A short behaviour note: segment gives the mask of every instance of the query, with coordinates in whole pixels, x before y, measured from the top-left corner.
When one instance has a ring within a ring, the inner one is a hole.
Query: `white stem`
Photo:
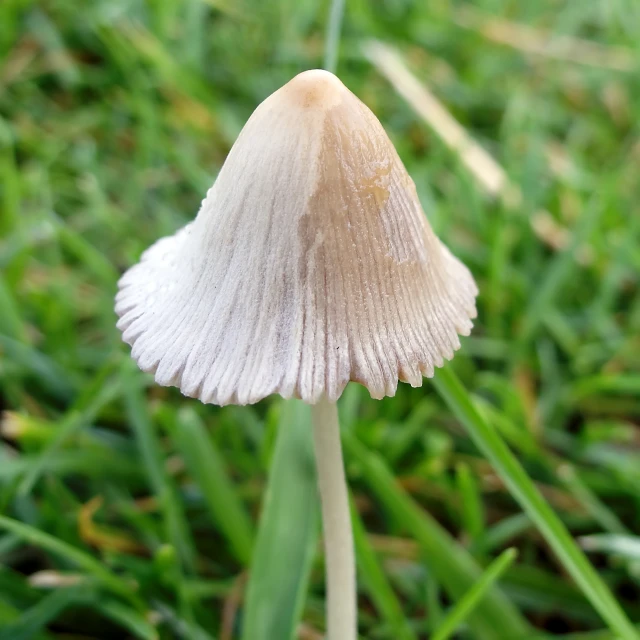
[[[336,404],[322,398],[312,409],[315,449],[318,473],[318,481],[321,499],[325,554],[327,591],[327,640],[355,640],[357,636],[355,554],[346,481],[343,460],[337,408]]]

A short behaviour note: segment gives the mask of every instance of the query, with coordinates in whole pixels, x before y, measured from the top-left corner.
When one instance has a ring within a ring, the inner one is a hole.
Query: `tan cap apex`
[[[342,82],[331,72],[320,69],[314,69],[300,73],[287,83],[280,91],[291,98],[300,106],[307,108],[316,108],[327,109],[341,102],[343,93],[347,91]],[[279,90],[275,95],[281,94]]]

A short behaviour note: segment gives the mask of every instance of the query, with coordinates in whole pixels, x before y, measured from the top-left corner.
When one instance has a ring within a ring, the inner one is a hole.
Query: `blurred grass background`
[[[321,66],[329,5],[308,0],[249,1],[3,0],[0,4],[0,405],[0,639],[165,638],[258,640],[266,627],[279,640],[296,628],[299,638],[322,638],[324,581],[313,468],[304,406],[272,399],[253,407],[206,408],[136,371],[116,330],[113,303],[117,278],[149,244],[191,219],[246,119],[259,102],[301,70]],[[639,3],[629,0],[429,2],[348,0],[340,49],[339,76],[381,119],[412,176],[432,226],[475,275],[481,289],[477,327],[451,364],[486,419],[510,444],[537,485],[583,547],[632,620],[640,624],[640,180]],[[371,639],[551,637],[614,640],[604,624],[428,381],[421,390],[401,385],[396,397],[376,403],[358,386],[349,387],[341,403],[348,474],[352,488],[360,578],[360,632]],[[506,170],[522,199],[487,198],[477,179],[363,53],[363,44],[373,38],[393,45],[407,67]],[[444,635],[443,621],[491,562],[511,547],[500,559],[499,589],[488,590],[452,636]]]

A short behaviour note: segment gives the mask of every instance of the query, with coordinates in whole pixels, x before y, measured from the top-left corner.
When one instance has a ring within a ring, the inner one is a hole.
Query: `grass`
[[[368,2],[348,0],[339,43],[339,14],[326,3],[201,0],[78,3],[5,0],[0,3],[0,565],[0,640],[155,638],[211,639],[320,638],[324,622],[324,578],[305,408],[273,398],[254,407],[206,407],[157,385],[134,368],[116,330],[113,303],[117,278],[150,243],[191,219],[248,115],[261,100],[300,70],[335,63],[342,79],[380,117],[411,174],[434,229],[473,272],[481,288],[478,323],[453,362],[421,390],[401,385],[396,397],[377,402],[353,384],[340,401],[346,461],[352,493],[360,585],[360,633],[374,640],[439,638],[612,640],[637,637],[640,620],[640,231],[638,167],[640,96],[637,72],[606,68],[609,53],[640,67],[640,10],[631,0],[517,3],[506,0],[481,0],[471,9],[457,0]],[[503,168],[523,195],[517,207],[486,197],[466,167],[362,53],[371,38],[395,45],[405,63]],[[595,62],[579,64],[568,55],[531,54],[493,40],[478,22],[483,16],[599,43]]]

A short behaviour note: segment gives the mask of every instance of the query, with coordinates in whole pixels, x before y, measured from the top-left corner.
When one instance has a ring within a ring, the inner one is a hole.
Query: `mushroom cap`
[[[254,403],[273,393],[314,403],[323,396],[336,401],[350,380],[363,384],[374,398],[395,395],[398,379],[417,386],[461,346],[457,334],[468,335],[475,315],[476,286],[470,272],[437,238],[426,219],[412,181],[377,117],[332,74],[318,69],[301,73],[261,103],[246,123],[193,222],[151,246],[121,278],[116,303],[118,325],[141,370],[153,373],[158,384],[176,386],[186,395],[217,405]]]

